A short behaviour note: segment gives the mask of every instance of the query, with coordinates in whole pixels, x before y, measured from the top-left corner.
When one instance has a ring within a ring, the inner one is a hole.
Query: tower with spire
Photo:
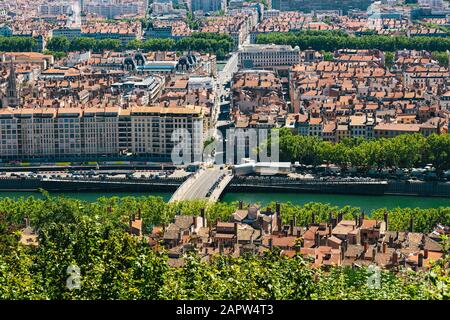
[[[13,60],[11,57],[10,70],[8,79],[7,90],[7,100],[8,106],[12,107],[16,107],[19,106],[19,95],[17,87],[16,78],[15,68],[14,65]]]

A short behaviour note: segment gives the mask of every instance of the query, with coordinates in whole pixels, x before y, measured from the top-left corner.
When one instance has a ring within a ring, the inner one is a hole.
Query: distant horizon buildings
[[[317,10],[341,10],[343,14],[349,13],[347,12],[353,9],[366,10],[375,0],[322,0],[318,1],[304,0],[272,0],[272,8],[277,10],[286,11],[290,11],[301,10],[305,12],[309,12]]]
[[[145,14],[146,6],[147,1],[115,0],[79,0],[80,9],[82,13],[96,14],[107,19],[113,19],[120,16],[132,16],[141,14]]]
[[[202,11],[206,13],[209,12],[214,12],[222,10],[226,10],[227,3],[226,0],[191,0],[191,7],[193,12],[198,11]]]

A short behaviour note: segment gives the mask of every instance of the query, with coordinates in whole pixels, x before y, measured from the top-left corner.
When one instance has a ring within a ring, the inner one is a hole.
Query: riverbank
[[[256,192],[305,193],[341,194],[348,195],[400,195],[434,197],[446,197],[450,199],[450,182],[397,180],[377,180],[368,178],[351,180],[345,179],[298,179],[282,177],[270,177],[248,176],[246,177],[234,177],[226,188],[225,192],[245,192],[252,193]],[[174,192],[185,181],[186,177],[170,178],[148,178],[138,179],[116,178],[101,179],[85,178],[81,179],[59,178],[4,178],[0,179],[0,191],[35,191],[42,189],[53,192],[77,192],[84,191],[101,192],[105,191],[126,192]]]
[[[229,203],[242,200],[247,203],[259,203],[264,206],[274,201],[283,202],[289,202],[295,205],[303,205],[310,202],[328,203],[340,207],[348,206],[358,207],[368,213],[375,209],[382,208],[392,209],[397,207],[404,208],[420,208],[424,209],[431,208],[446,207],[450,206],[449,198],[431,197],[403,196],[386,195],[378,196],[356,195],[317,194],[311,193],[296,193],[286,192],[282,193],[264,192],[227,192],[222,197],[221,202]],[[104,192],[49,192],[53,196],[60,196],[77,199],[90,202],[94,202],[101,197],[140,197],[155,196],[162,197],[164,201],[168,201],[173,193],[169,192],[121,192],[108,191]],[[41,198],[42,194],[38,192],[0,192],[0,198],[10,198],[17,199],[21,197],[27,197],[31,196]]]

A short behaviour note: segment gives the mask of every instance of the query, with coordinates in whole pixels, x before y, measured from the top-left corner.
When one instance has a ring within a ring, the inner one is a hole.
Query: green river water
[[[436,208],[442,206],[450,206],[450,198],[428,197],[400,196],[389,196],[391,195],[377,196],[349,195],[327,194],[295,193],[269,193],[251,192],[241,193],[229,192],[223,196],[222,201],[229,202],[237,201],[241,200],[247,203],[259,203],[263,205],[273,201],[285,202],[289,202],[300,205],[309,202],[317,202],[328,203],[342,207],[348,205],[358,207],[367,212],[383,207],[390,208],[400,207],[404,208],[408,207],[413,208]],[[163,197],[166,201],[170,199],[171,193],[167,192],[88,192],[69,192],[67,193],[50,193],[54,196],[62,196],[92,202],[96,201],[100,197],[108,197],[117,196],[121,197],[132,196],[149,196],[151,195]],[[41,194],[37,192],[0,192],[0,198],[8,197],[15,198],[26,197],[30,196],[41,197]]]

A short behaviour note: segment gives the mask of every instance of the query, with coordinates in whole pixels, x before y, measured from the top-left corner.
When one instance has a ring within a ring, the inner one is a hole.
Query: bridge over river
[[[207,168],[205,169],[201,169],[184,182],[171,197],[170,202],[195,199],[207,199],[211,202],[216,202],[226,187],[232,180],[233,176],[227,169]]]

